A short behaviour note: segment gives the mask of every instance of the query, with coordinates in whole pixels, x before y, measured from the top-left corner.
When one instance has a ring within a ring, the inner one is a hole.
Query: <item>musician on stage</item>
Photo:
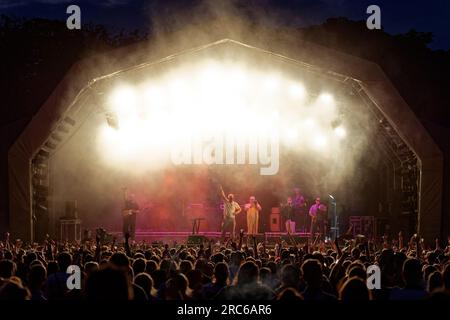
[[[135,240],[136,217],[136,216],[139,211],[139,206],[135,200],[134,194],[130,194],[125,187],[124,192],[124,208],[122,212],[123,214],[123,234],[124,238],[127,233],[128,233],[131,240]]]
[[[295,233],[296,228],[295,227],[296,223],[294,219],[295,209],[293,204],[292,197],[288,197],[287,199],[287,203],[281,206],[281,213],[285,221],[286,230],[287,234],[291,234]]]
[[[221,195],[223,199],[224,203],[223,217],[222,228],[222,241],[224,241],[227,230],[231,228],[232,232],[231,233],[232,239],[235,239],[235,233],[236,223],[235,216],[240,213],[242,209],[238,203],[234,201],[234,195],[230,193],[228,196],[225,196],[225,193],[222,187],[220,187],[221,191]]]
[[[321,198],[317,197],[314,204],[310,207],[309,214],[311,218],[311,227],[310,231],[311,233],[311,237],[313,237],[316,232],[321,233],[319,234],[323,235],[324,230],[324,222],[325,218],[326,206],[325,205],[321,203]]]
[[[301,193],[299,188],[297,187],[298,188],[294,188],[294,194],[292,198],[293,204],[294,210],[295,208],[293,219],[294,223],[296,220],[299,227],[301,232],[306,232],[307,230],[307,221],[306,206],[306,202],[304,197]]]
[[[262,209],[258,202],[254,196],[249,197],[249,204],[248,202],[245,206],[245,210],[247,214],[247,234],[250,235],[257,235],[258,233],[259,221],[259,213]]]

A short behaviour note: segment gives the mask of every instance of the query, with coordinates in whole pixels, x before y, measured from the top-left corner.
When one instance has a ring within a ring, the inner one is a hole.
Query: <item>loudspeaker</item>
[[[203,243],[206,239],[206,237],[202,235],[189,235],[187,241],[187,245],[190,246],[197,246]]]
[[[271,213],[270,216],[270,224],[269,222],[270,227],[270,231],[273,232],[280,232],[280,227],[281,223],[280,219],[280,214],[278,213]]]

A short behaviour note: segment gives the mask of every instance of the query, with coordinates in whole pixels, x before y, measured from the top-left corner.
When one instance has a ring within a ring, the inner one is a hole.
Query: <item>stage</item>
[[[192,232],[182,231],[155,231],[137,230],[135,241],[140,242],[145,241],[146,243],[150,243],[154,242],[171,244],[174,242],[183,243],[188,240],[189,236],[198,236],[203,237],[209,240],[214,240],[215,242],[221,240],[221,232],[217,231],[201,231],[197,234],[192,234]],[[289,238],[286,232],[267,232],[263,233],[259,233],[256,237],[259,243],[264,240],[267,243],[274,243],[281,238],[283,240],[289,242]],[[310,237],[311,233],[305,233],[297,232],[291,235],[298,243],[299,239],[303,243]],[[119,241],[122,239],[122,232],[119,231],[109,232],[113,236]],[[244,244],[247,240],[247,235],[244,235]],[[239,232],[237,229],[236,236],[238,237]],[[227,234],[226,239],[229,239],[229,234]]]

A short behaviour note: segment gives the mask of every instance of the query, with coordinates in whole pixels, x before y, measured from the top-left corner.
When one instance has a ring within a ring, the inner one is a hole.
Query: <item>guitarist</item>
[[[134,195],[129,193],[125,187],[124,190],[124,209],[122,210],[123,216],[123,235],[125,239],[127,232],[130,239],[135,241],[135,239],[136,216],[139,211],[139,205],[136,203]]]
[[[315,232],[320,232],[319,220],[320,219],[322,204],[321,206],[321,201],[319,197],[315,198],[315,203],[311,206],[309,211],[309,215],[311,218],[311,230],[310,228],[311,237],[314,237]]]

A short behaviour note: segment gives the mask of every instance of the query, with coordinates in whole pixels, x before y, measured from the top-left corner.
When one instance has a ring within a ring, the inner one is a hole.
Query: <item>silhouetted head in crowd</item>
[[[264,267],[260,269],[260,281],[264,284],[268,286],[271,286],[272,282],[272,274],[270,269],[266,267]]]
[[[353,277],[345,281],[341,288],[339,292],[339,299],[346,301],[366,301],[371,300],[371,294],[367,287],[366,282],[361,279],[362,278],[357,277]]]
[[[169,278],[177,274],[179,270],[178,265],[175,261],[168,259],[162,259],[160,263],[160,270],[164,271],[165,272],[167,277]]]
[[[0,261],[0,277],[6,279],[7,279],[15,275],[16,269],[16,265],[13,261],[9,259],[5,259]]]
[[[202,286],[202,273],[200,270],[196,269],[189,271],[186,276],[189,281],[189,288],[194,290]]]
[[[50,276],[50,275],[55,273],[58,272],[58,265],[56,261],[49,261],[47,265],[47,275]]]
[[[313,289],[319,289],[321,286],[323,280],[322,275],[322,269],[321,265],[318,260],[312,259],[308,259],[303,263],[302,267],[302,271],[303,277],[308,286],[309,287]]]
[[[435,266],[431,265],[427,265],[423,267],[423,279],[426,281],[428,281],[429,276],[434,272],[438,270],[437,269]]]
[[[24,288],[20,280],[13,277],[12,279],[8,280],[6,280],[0,288],[0,300],[12,301],[16,301],[29,300],[31,296],[29,290],[26,288]]]
[[[153,284],[155,288],[156,289],[158,290],[166,281],[167,280],[166,273],[162,270],[158,270],[160,269],[156,270],[151,274],[154,284]]]
[[[145,271],[146,266],[146,262],[144,258],[137,258],[133,263],[132,267],[135,275],[136,275]]]
[[[443,277],[441,273],[437,271],[435,271],[429,275],[427,283],[427,288],[428,292],[432,292],[435,290],[437,290],[443,288]]]
[[[180,262],[180,267],[179,265],[180,271],[180,272],[186,275],[187,273],[193,269],[193,264],[188,260],[184,260]]]
[[[93,261],[90,261],[85,264],[84,269],[85,272],[88,277],[93,273],[91,272],[97,271],[99,269],[99,265],[98,263]]]
[[[30,265],[33,261],[37,260],[37,254],[34,252],[28,252],[24,258],[24,262],[26,265]]]
[[[58,254],[57,259],[58,267],[60,272],[64,272],[65,273],[67,269],[72,263],[72,255],[67,252],[62,252]]]
[[[446,290],[450,290],[450,263],[447,263],[447,264],[444,270],[443,275],[444,286]]]
[[[450,302],[450,291],[448,290],[434,290],[427,298],[427,300],[435,301],[439,301]]]
[[[88,300],[129,300],[133,296],[131,287],[126,274],[123,270],[116,269],[116,268],[107,267],[94,272],[93,272],[87,280],[85,293]]]
[[[28,277],[28,285],[31,290],[40,290],[42,287],[47,277],[47,273],[45,268],[41,265],[34,265],[30,270]]]
[[[302,296],[297,290],[290,287],[288,288],[287,288],[282,291],[277,295],[276,300],[293,301],[298,301],[303,300],[303,297]]]
[[[181,274],[179,274],[169,279],[166,283],[166,287],[164,292],[166,300],[185,300],[187,299],[189,295],[188,288],[189,284],[188,280],[185,275]]]
[[[151,275],[154,271],[158,269],[158,265],[155,261],[151,260],[147,260],[149,261],[146,261],[146,267],[145,272]]]
[[[237,280],[236,284],[239,286],[247,285],[249,284],[253,284],[257,282],[259,278],[259,271],[257,266],[254,262],[248,261],[241,265],[237,276]]]
[[[109,259],[109,262],[114,266],[118,268],[123,268],[126,270],[128,270],[129,264],[129,259],[126,255],[125,253],[121,252],[114,252]]]
[[[348,276],[349,278],[354,277],[358,277],[363,280],[366,280],[367,278],[367,273],[363,265],[357,264],[349,267]]]
[[[290,264],[284,266],[281,271],[281,281],[283,286],[286,287],[290,287],[297,288],[298,284],[300,280],[300,272],[298,268],[295,266]]]
[[[241,262],[242,264],[243,258],[242,253],[237,251],[233,251],[231,254],[230,263],[231,265],[240,266]]]
[[[134,280],[134,283],[142,288],[148,296],[151,296],[153,291],[153,281],[150,275],[149,275],[145,273],[141,273],[137,274]]]
[[[407,287],[417,287],[421,285],[421,282],[423,278],[422,275],[421,269],[421,265],[420,261],[414,258],[410,258],[405,261],[403,265],[403,269],[402,273],[406,288]]]
[[[223,262],[220,262],[216,264],[214,270],[214,275],[215,281],[217,284],[226,285],[228,281],[229,273],[228,265],[227,264]]]

